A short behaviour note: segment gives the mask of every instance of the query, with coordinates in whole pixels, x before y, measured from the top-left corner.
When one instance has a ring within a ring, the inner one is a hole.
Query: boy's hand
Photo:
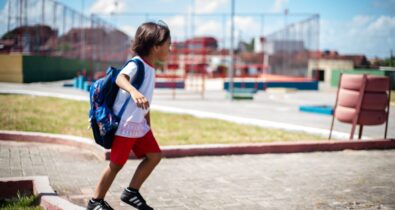
[[[149,103],[147,99],[138,91],[137,90],[135,91],[130,91],[131,96],[135,102],[138,107],[144,109],[148,109],[149,107]]]

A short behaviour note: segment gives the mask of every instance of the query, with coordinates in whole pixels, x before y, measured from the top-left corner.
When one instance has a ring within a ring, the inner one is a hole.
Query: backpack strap
[[[136,74],[134,76],[131,83],[133,87],[134,87],[138,90],[141,86],[144,80],[145,72],[144,64],[138,59],[134,58],[126,62],[124,66],[123,65],[122,70],[128,63],[133,62],[136,64],[137,68]],[[125,110],[127,105],[129,102],[131,97],[130,94],[129,95],[122,106],[118,114],[116,115],[120,118],[123,114]]]
[[[135,63],[137,67],[137,71],[135,76],[134,77],[132,81],[132,86],[138,89],[140,88],[144,80],[145,75],[145,71],[143,62],[139,59],[132,59],[131,61]]]

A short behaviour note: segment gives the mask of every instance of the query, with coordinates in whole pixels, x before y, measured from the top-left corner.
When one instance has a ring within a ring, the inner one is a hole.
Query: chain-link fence
[[[281,74],[301,76],[305,77],[309,58],[314,58],[316,53],[319,51],[319,15],[314,15],[310,17],[294,23],[288,24],[285,27],[266,36],[264,50],[268,56],[266,61],[269,66],[269,72],[275,74]]]
[[[0,36],[0,53],[9,53],[18,52],[23,54],[56,56],[83,60],[122,63],[128,57],[130,46],[130,37],[107,22],[103,20],[103,16],[93,15],[88,17],[54,0],[6,0],[0,12]],[[236,46],[234,75],[240,77],[247,76],[258,76],[263,73],[304,76],[307,71],[308,60],[319,50],[319,15],[291,13],[255,13],[235,14],[235,33],[234,46]],[[183,77],[194,75],[204,75],[210,77],[227,77],[230,61],[230,15],[225,13],[211,13],[207,14],[195,13],[174,13],[168,14],[160,13],[113,13],[114,17],[122,18],[131,17],[130,26],[136,29],[138,25],[146,21],[162,19],[168,23],[172,33],[173,49],[168,64],[162,68],[162,72],[169,71]],[[96,69],[102,69],[102,65]]]
[[[234,75],[237,77],[245,77],[258,76],[263,73],[287,75],[300,76],[306,76],[309,58],[314,58],[319,50],[319,41],[320,19],[318,14],[290,14],[286,11],[283,13],[239,13],[234,16],[235,27],[234,31],[235,61],[235,70]],[[203,72],[207,73],[209,77],[227,77],[228,69],[230,65],[230,14],[178,14],[180,15],[169,14],[170,17],[159,14],[146,14],[144,17],[163,19],[169,23],[171,29],[176,32],[173,36],[176,43],[171,61],[184,64],[184,71],[188,73],[194,73],[201,67]],[[176,55],[179,59],[174,58]],[[172,66],[180,66],[176,64]]]
[[[102,19],[93,15],[88,17],[54,0],[7,0],[0,12],[0,17],[1,21],[0,28],[1,41],[0,48],[0,53],[12,53],[16,52],[31,55],[44,55],[107,62],[122,62],[128,57],[130,42],[130,38],[124,33]]]

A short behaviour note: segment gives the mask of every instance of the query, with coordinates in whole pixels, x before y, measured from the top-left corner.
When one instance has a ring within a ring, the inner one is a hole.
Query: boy
[[[137,158],[144,158],[137,168],[128,186],[121,195],[121,201],[140,210],[152,210],[141,195],[139,189],[158,163],[160,162],[162,156],[161,151],[152,133],[150,126],[150,117],[149,106],[152,99],[155,82],[155,73],[154,64],[157,62],[165,62],[168,56],[171,42],[170,31],[166,24],[162,21],[158,21],[158,23],[148,22],[139,26],[136,32],[132,50],[138,55],[134,58],[140,59],[143,62],[145,69],[144,81],[138,91],[130,84],[137,71],[137,67],[135,63],[131,62],[122,69],[115,82],[120,88],[113,107],[114,113],[118,113],[127,97],[132,97],[133,101],[128,104],[122,116],[112,144],[109,166],[106,167],[101,176],[92,199],[88,203],[87,210],[110,210],[114,209],[104,200],[105,195],[117,174],[126,162],[132,149]]]

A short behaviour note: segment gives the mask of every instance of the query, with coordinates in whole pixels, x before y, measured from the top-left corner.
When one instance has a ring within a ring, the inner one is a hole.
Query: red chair
[[[330,140],[332,132],[335,118],[342,122],[352,124],[352,127],[350,135],[350,140],[352,140],[354,135],[356,125],[360,125],[359,134],[359,139],[361,139],[364,124],[365,125],[380,125],[386,122],[384,138],[386,138],[387,134],[391,92],[391,81],[389,77],[368,75],[357,75],[341,74],[340,77],[339,83],[332,121],[329,138]]]

